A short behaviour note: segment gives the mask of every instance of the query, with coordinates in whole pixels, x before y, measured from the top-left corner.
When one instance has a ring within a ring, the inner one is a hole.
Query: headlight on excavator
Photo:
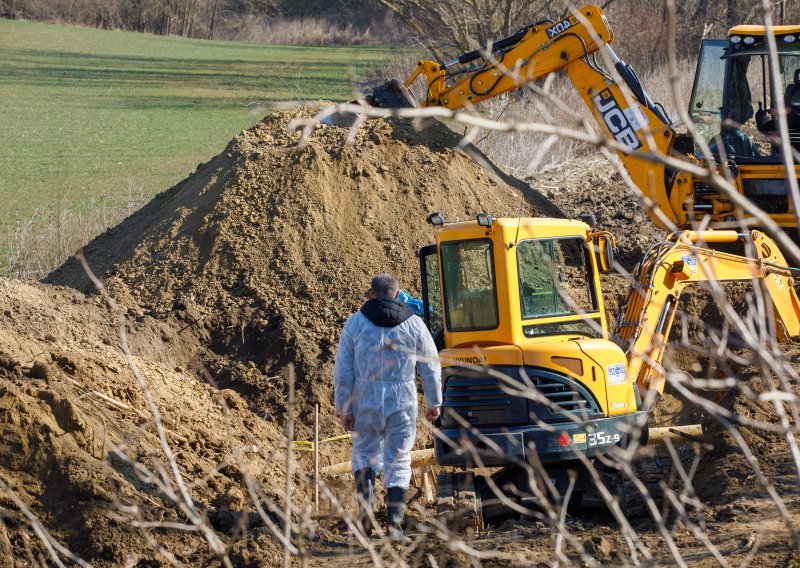
[[[748,36],[743,38],[743,43],[748,46],[750,46],[754,44],[755,42],[755,38],[751,36]]]
[[[730,43],[734,45],[738,45],[742,40],[741,36],[737,36],[735,35],[730,37]]]
[[[792,34],[788,34],[788,35],[783,36],[783,41],[786,43],[792,43],[796,41],[796,36]]]
[[[434,226],[443,226],[445,223],[445,218],[443,214],[439,212],[434,212],[429,215],[427,219],[428,223]]]
[[[478,225],[484,227],[491,227],[494,222],[493,217],[489,214],[484,212],[485,213],[479,213],[476,218]]]

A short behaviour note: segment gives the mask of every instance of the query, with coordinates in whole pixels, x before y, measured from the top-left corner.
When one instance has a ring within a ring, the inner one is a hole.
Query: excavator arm
[[[752,231],[749,235],[758,258],[749,258],[706,248],[697,244],[735,242],[744,237],[734,231],[686,231],[650,249],[637,267],[624,309],[619,314],[616,332],[620,342],[627,351],[628,365],[628,376],[636,382],[641,390],[654,389],[662,394],[665,384],[665,375],[661,362],[680,296],[686,286],[700,281],[749,281],[763,289],[771,300],[774,316],[776,337],[780,340],[800,335],[800,301],[793,287],[792,269],[788,268],[784,257],[774,241],[761,232]]]
[[[676,135],[664,110],[654,103],[646,93],[632,68],[619,59],[608,44],[613,41],[613,35],[601,7],[588,5],[559,21],[540,21],[507,38],[498,41],[486,49],[466,53],[446,63],[422,60],[402,85],[395,81],[378,88],[368,99],[373,106],[415,106],[410,91],[413,84],[423,78],[425,82],[425,97],[420,106],[439,106],[455,110],[471,106],[543,78],[556,71],[564,70],[606,134],[624,147],[617,153],[634,182],[659,208],[667,219],[675,224],[678,220],[672,209],[683,205],[670,202],[672,180],[666,174],[663,163],[647,157],[667,155],[671,149]],[[619,83],[595,62],[596,55],[601,49],[607,52],[624,84]],[[654,222],[665,229],[665,224],[658,215],[652,215]],[[483,64],[465,67],[477,60]]]
[[[523,86],[529,81],[535,81],[564,68],[573,62],[590,56],[613,39],[613,35],[602,11],[598,6],[588,5],[578,12],[558,22],[547,20],[541,21],[525,28],[513,36],[498,41],[486,50],[478,50],[464,54],[453,60],[445,63],[423,60],[418,62],[417,67],[405,82],[404,86],[409,89],[419,78],[424,77],[426,84],[426,95],[420,106],[440,106],[455,110],[470,106]],[[484,59],[484,64],[465,68],[460,67],[479,59]],[[483,58],[490,49],[493,55],[488,58]]]

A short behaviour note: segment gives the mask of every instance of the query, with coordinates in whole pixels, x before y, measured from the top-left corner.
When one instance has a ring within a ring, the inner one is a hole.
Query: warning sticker
[[[573,443],[576,444],[585,444],[587,441],[587,437],[586,433],[578,433],[573,435]]]
[[[631,126],[635,130],[640,130],[645,126],[649,124],[649,121],[646,115],[642,109],[638,104],[634,103],[623,111]]]
[[[681,260],[683,260],[686,266],[690,267],[691,274],[697,274],[697,257],[690,255],[681,255]]]
[[[622,363],[607,365],[608,384],[611,385],[623,384],[627,382],[627,373],[625,364]]]

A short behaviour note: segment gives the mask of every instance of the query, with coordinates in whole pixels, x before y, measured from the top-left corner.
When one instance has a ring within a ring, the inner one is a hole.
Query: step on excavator
[[[449,223],[437,212],[428,218],[435,231],[435,243],[420,249],[424,318],[441,352],[443,390],[443,411],[433,444],[436,463],[461,469],[441,474],[437,482],[439,513],[456,521],[459,529],[477,529],[514,511],[531,510],[541,499],[541,485],[530,472],[534,463],[545,482],[563,495],[572,482],[572,503],[577,503],[597,485],[586,465],[609,471],[597,461],[635,438],[640,444],[646,439],[648,413],[665,388],[666,375],[661,361],[679,301],[687,286],[700,282],[746,281],[763,291],[775,317],[766,319],[775,340],[800,335],[800,302],[793,287],[792,273],[776,243],[759,231],[744,233],[728,230],[686,231],[674,234],[650,248],[637,265],[627,299],[617,318],[614,336],[609,333],[599,275],[612,270],[615,243],[612,233],[594,230],[582,221],[548,218],[495,219],[483,212],[473,221]],[[603,482],[624,503],[632,501],[624,480],[612,472]],[[753,254],[749,257],[707,248],[707,244],[734,246],[737,242]],[[490,475],[478,475],[476,468],[498,468]]]
[[[733,228],[739,208],[725,188],[651,158],[668,156],[700,167],[710,167],[731,180],[737,193],[761,209],[780,227],[798,230],[798,215],[788,182],[777,116],[778,106],[786,109],[791,149],[800,150],[800,25],[773,27],[777,48],[777,64],[772,65],[765,26],[745,25],[730,28],[726,39],[704,39],[701,44],[688,113],[702,141],[678,129],[663,107],[649,97],[632,67],[618,58],[611,47],[614,36],[602,8],[588,4],[559,21],[542,20],[522,28],[518,33],[443,63],[421,59],[406,81],[394,79],[374,88],[364,99],[369,106],[390,108],[439,106],[454,110],[467,108],[563,69],[607,136],[618,143],[618,154],[634,183],[658,208],[646,211],[656,225],[667,230],[691,228],[708,215],[711,226]],[[602,67],[597,54],[603,54],[614,63],[618,79]],[[420,80],[424,94],[419,101],[412,92]],[[798,165],[788,174],[797,179],[800,174]],[[700,150],[706,144],[711,156]]]

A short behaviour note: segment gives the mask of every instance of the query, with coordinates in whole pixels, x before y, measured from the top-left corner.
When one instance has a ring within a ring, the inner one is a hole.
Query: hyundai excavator
[[[649,406],[665,389],[665,372],[661,362],[678,303],[686,287],[698,282],[746,281],[764,290],[775,317],[767,319],[774,337],[779,340],[800,335],[800,301],[793,287],[793,272],[774,241],[761,232],[738,233],[732,230],[683,231],[650,248],[636,267],[626,303],[620,311],[613,336],[609,332],[599,274],[611,271],[615,243],[612,233],[594,230],[582,221],[548,218],[495,219],[483,212],[473,221],[448,223],[438,212],[428,218],[435,231],[435,243],[420,249],[424,318],[438,345],[442,364],[443,408],[434,443],[436,463],[462,469],[439,475],[437,490],[440,513],[458,521],[460,529],[477,528],[509,512],[509,502],[524,508],[540,499],[529,465],[538,463],[546,478],[563,494],[579,464],[609,453],[612,448],[646,436]],[[746,243],[753,257],[710,249],[705,243]],[[587,495],[595,484],[585,467],[574,487],[574,496]],[[473,468],[499,468],[492,475],[478,476]],[[611,479],[624,504],[625,483]]]
[[[702,178],[652,159],[667,156],[703,167],[710,166],[733,181],[736,191],[768,214],[779,227],[798,229],[798,211],[790,196],[776,117],[777,106],[786,107],[791,146],[800,150],[800,25],[774,27],[780,84],[770,81],[771,69],[766,27],[752,24],[730,28],[727,39],[706,39],[702,41],[688,113],[712,155],[703,155],[697,142],[687,132],[679,133],[665,109],[649,97],[631,66],[619,59],[610,46],[615,37],[600,6],[588,5],[559,21],[544,20],[533,23],[513,35],[444,63],[421,60],[406,81],[391,80],[373,89],[365,100],[370,106],[391,108],[439,106],[454,110],[472,106],[563,69],[606,134],[618,144],[618,154],[634,183],[660,210],[647,209],[654,223],[664,229],[690,229],[706,216],[713,227],[733,227],[738,207],[727,193]],[[620,82],[600,65],[596,57],[603,51],[614,63]],[[418,80],[424,81],[424,97],[418,101],[412,91]],[[790,175],[798,177],[800,165]]]

